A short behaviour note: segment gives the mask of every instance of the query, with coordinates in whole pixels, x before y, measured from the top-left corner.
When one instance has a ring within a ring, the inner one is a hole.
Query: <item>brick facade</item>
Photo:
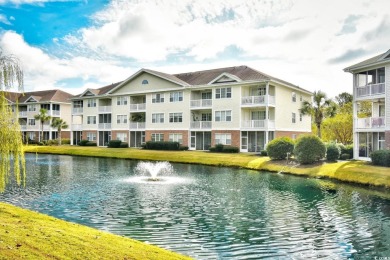
[[[125,140],[123,141],[129,143],[129,136],[130,134],[128,130],[112,130],[111,133],[111,140],[116,140],[118,139],[117,136],[118,133],[125,133],[127,136]]]
[[[237,147],[240,148],[240,131],[238,130],[213,130],[211,136],[211,146],[215,146],[215,136],[216,132],[218,134],[230,133],[231,135],[231,146]]]
[[[87,140],[87,134],[90,133],[95,133],[96,135],[96,141],[98,138],[98,132],[95,130],[85,130],[87,131],[83,131],[82,134],[82,138],[83,140]]]
[[[164,134],[164,141],[169,141],[169,134],[182,134],[182,137],[183,143],[180,145],[185,146],[189,146],[189,131],[185,130],[146,130],[145,133],[145,141],[151,141],[152,139],[151,135],[154,133],[155,134]]]
[[[385,149],[390,149],[390,131],[386,131],[385,134]]]

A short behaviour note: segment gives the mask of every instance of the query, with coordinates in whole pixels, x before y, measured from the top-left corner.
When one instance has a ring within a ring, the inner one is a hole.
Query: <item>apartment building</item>
[[[57,139],[58,135],[57,129],[51,127],[52,121],[56,118],[61,118],[70,125],[72,115],[71,114],[71,98],[74,96],[61,90],[47,90],[43,91],[37,91],[20,93],[12,92],[6,92],[5,95],[15,114],[15,117],[18,118],[24,141],[32,140],[36,141],[45,140]],[[40,109],[47,109],[47,114],[53,119],[43,124],[43,140],[40,136],[42,129],[41,122],[36,120],[34,116],[40,113]],[[70,138],[70,128],[62,130],[62,138]]]
[[[169,74],[147,69],[142,69],[123,81],[97,89],[89,89],[72,98],[72,112],[71,139],[73,144],[77,144],[80,140],[85,139],[96,141],[98,146],[106,146],[111,139],[118,139],[128,143],[130,147],[140,147],[145,141],[177,141],[191,150],[206,150],[218,143],[239,147],[241,152],[258,152],[264,149],[267,143],[276,137],[287,136],[294,138],[301,134],[311,132],[311,117],[301,115],[299,110],[303,100],[311,100],[312,93],[290,83],[268,75],[246,66],[239,66],[176,74]]]
[[[386,52],[348,67],[343,71],[353,73],[353,83],[354,111],[353,115],[354,119],[353,131],[354,135],[354,159],[369,159],[372,151],[386,149],[390,149],[390,69],[390,50]],[[371,110],[367,115],[360,112],[362,107],[367,107],[367,103]]]

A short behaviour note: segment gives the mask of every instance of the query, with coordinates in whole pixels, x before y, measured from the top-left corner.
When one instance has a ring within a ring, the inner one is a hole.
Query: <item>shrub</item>
[[[223,146],[222,152],[225,153],[239,153],[239,149],[238,147],[230,146]]]
[[[145,148],[143,149],[156,150],[178,150],[180,149],[180,145],[179,142],[161,141],[162,142],[149,141],[147,143],[146,141]]]
[[[89,141],[84,145],[87,146],[97,146],[97,143],[94,141]]]
[[[179,150],[184,151],[186,151],[190,148],[187,146],[180,146]]]
[[[49,140],[47,141],[47,145],[58,145],[59,144],[57,139],[52,139],[54,140]]]
[[[347,154],[349,155],[349,159],[353,158],[353,146],[351,143],[351,145],[341,146],[340,148],[341,150],[341,154]]]
[[[90,141],[86,140],[82,140],[77,144],[80,146],[86,146],[86,144]]]
[[[128,143],[126,142],[121,142],[120,144],[120,148],[128,148]]]
[[[261,150],[260,152],[260,156],[268,156],[268,154],[266,150]]]
[[[373,152],[372,151],[371,156],[372,164],[380,166],[390,167],[390,150],[378,150]]]
[[[351,158],[349,154],[347,153],[343,153],[342,155],[341,153],[340,159],[343,160],[349,160]]]
[[[269,157],[274,160],[286,159],[288,153],[292,154],[292,153],[294,149],[294,142],[291,138],[285,137],[281,137],[273,140],[269,142],[266,148]]]
[[[337,161],[338,158],[339,160],[340,154],[340,149],[338,145],[334,143],[330,143],[326,145],[326,159],[329,161]]]
[[[306,135],[297,139],[294,149],[294,153],[295,157],[299,163],[304,164],[310,164],[320,160],[321,159],[325,157],[326,149],[325,145],[317,136],[311,135]]]
[[[108,143],[107,147],[112,148],[119,148],[122,141],[120,140],[110,140]]]
[[[215,147],[215,151],[218,152],[222,152],[224,147],[224,145],[222,144],[216,144]]]
[[[68,138],[62,138],[61,141],[62,144],[70,144],[70,139]]]

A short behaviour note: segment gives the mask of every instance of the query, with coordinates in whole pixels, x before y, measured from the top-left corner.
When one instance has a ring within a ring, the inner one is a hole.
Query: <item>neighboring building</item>
[[[43,124],[43,140],[57,139],[58,136],[57,129],[50,126],[53,119],[58,118],[63,119],[69,126],[71,122],[71,98],[74,96],[60,90],[48,90],[44,91],[39,91],[19,93],[13,92],[6,92],[5,95],[9,102],[19,121],[24,140],[26,141],[30,140],[39,141],[40,134],[42,130],[40,121],[35,120],[34,116],[40,113],[40,109],[43,108],[47,110],[47,114],[51,116],[52,120]],[[62,138],[70,138],[70,128],[62,130]]]
[[[193,150],[206,150],[218,143],[239,147],[242,152],[258,152],[264,149],[266,144],[275,137],[288,136],[295,139],[299,134],[311,133],[311,118],[307,116],[302,116],[299,110],[303,100],[311,100],[312,93],[288,82],[275,78],[245,66],[240,66],[177,74],[168,74],[143,68],[124,81],[97,89],[89,89],[72,99],[72,143],[77,144],[80,140],[85,139],[96,141],[98,146],[106,146],[111,139],[118,139],[129,143],[129,147],[139,147],[146,141],[177,141]]]
[[[386,149],[390,149],[390,72],[390,50],[387,52],[366,60],[344,69],[345,72],[349,72],[353,74],[353,80],[354,114],[353,112],[354,122],[353,130],[354,136],[354,159],[369,159],[372,151]],[[371,116],[359,116],[359,107],[363,104],[369,102],[371,109]]]

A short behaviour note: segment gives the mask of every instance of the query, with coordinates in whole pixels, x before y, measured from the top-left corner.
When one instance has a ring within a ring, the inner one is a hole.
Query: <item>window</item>
[[[128,103],[128,97],[117,97],[117,105],[127,105]]]
[[[125,115],[117,115],[117,124],[127,124],[128,120],[127,122],[127,116]]]
[[[158,142],[164,141],[164,134],[160,133],[152,133],[151,136],[151,141]]]
[[[231,115],[231,111],[215,111],[215,121],[217,122],[221,121],[221,122],[225,121],[228,122],[232,121]]]
[[[35,119],[28,119],[28,125],[35,126]]]
[[[301,123],[303,119],[303,114],[301,113],[299,114],[300,120]]]
[[[158,94],[153,94],[152,99],[152,103],[164,103],[164,94],[160,93],[156,93]]]
[[[296,113],[292,113],[292,123],[296,123]]]
[[[60,111],[60,105],[58,104],[52,104],[52,110],[55,111]]]
[[[148,80],[144,79],[141,84],[144,85],[148,84]]]
[[[301,103],[303,101],[303,97],[304,96],[300,95],[300,99]]]
[[[96,133],[90,132],[88,132],[87,135],[87,140],[90,141],[96,141],[96,135],[97,137]]]
[[[169,113],[169,121],[170,123],[177,122],[182,122],[182,113]]]
[[[79,101],[74,101],[73,103],[73,107],[76,108],[82,108],[83,106],[83,101],[81,100]]]
[[[201,99],[212,99],[212,92],[202,92],[201,95]]]
[[[96,107],[96,99],[88,99],[87,103],[87,107]]]
[[[116,138],[117,140],[121,140],[123,142],[127,142],[127,133],[117,133]]]
[[[87,116],[87,124],[96,124],[96,116]]]
[[[212,114],[210,113],[202,113],[201,121],[212,121]]]
[[[296,102],[296,93],[294,92],[292,92],[292,102]]]
[[[36,105],[28,105],[28,111],[36,111]]]
[[[231,87],[227,87],[229,88],[217,88],[216,90],[216,94],[215,98],[217,99],[226,98],[231,98]]]
[[[385,134],[384,132],[380,132],[378,137],[378,149],[380,150],[384,150],[386,146],[385,145]]]
[[[35,138],[35,133],[34,132],[30,132],[28,134],[29,136],[29,140],[34,140]]]
[[[170,134],[169,135],[169,141],[174,142],[179,142],[181,145],[183,142],[182,134],[176,133],[172,133]]]
[[[253,87],[255,88],[251,88],[250,93],[251,91],[251,96],[262,96],[266,95],[266,88],[264,87]]]
[[[251,114],[251,120],[265,120],[266,118],[266,111],[252,111]]]
[[[183,92],[179,91],[181,92],[171,92],[170,95],[170,102],[176,102],[183,101]]]
[[[164,123],[164,113],[155,113],[153,114],[152,115],[152,123]]]
[[[215,144],[231,145],[231,134],[217,134],[216,132],[215,137]]]

